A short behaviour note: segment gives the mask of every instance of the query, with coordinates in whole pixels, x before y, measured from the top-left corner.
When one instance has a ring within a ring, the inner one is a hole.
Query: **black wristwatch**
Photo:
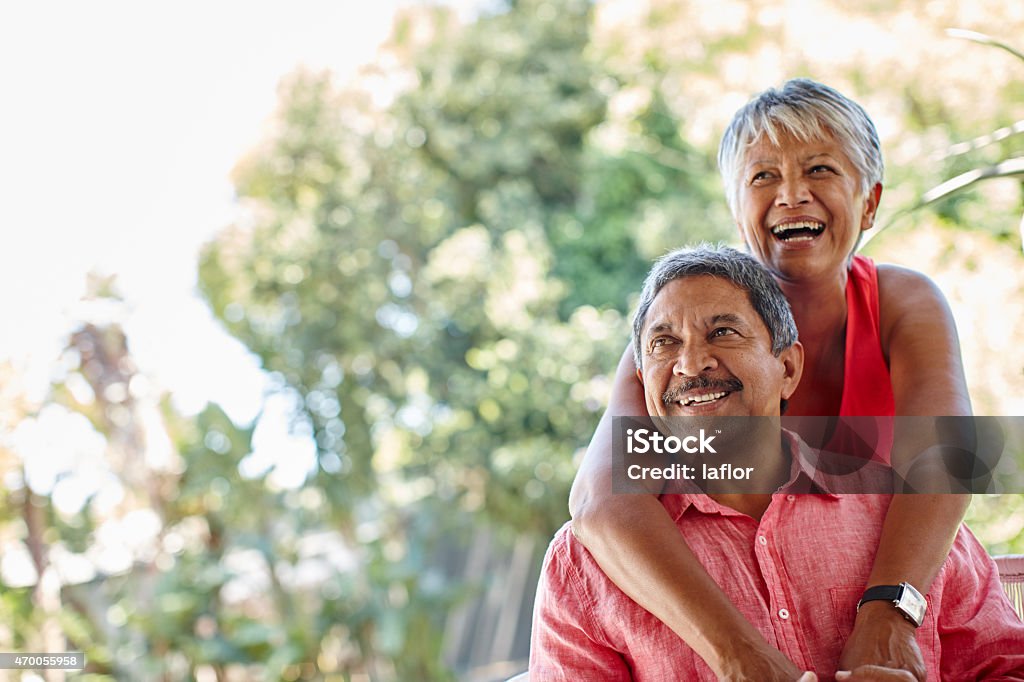
[[[871,587],[865,591],[857,606],[858,611],[864,603],[877,600],[890,601],[905,618],[917,627],[922,625],[927,605],[924,597],[909,583],[904,582],[897,585],[884,585]]]

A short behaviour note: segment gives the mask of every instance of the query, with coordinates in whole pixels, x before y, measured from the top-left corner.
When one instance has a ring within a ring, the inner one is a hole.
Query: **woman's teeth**
[[[778,238],[785,241],[807,241],[812,239],[824,230],[824,224],[816,221],[799,221],[795,222],[781,224],[772,228],[772,234]]]

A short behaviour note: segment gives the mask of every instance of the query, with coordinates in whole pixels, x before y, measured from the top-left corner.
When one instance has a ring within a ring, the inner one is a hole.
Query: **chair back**
[[[1001,584],[1018,616],[1024,621],[1024,555],[1005,555],[993,557],[998,568]]]

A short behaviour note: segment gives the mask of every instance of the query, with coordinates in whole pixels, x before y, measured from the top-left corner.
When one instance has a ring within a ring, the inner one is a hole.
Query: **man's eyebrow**
[[[747,325],[746,320],[741,316],[735,313],[718,313],[707,319],[708,326],[713,326],[721,324],[727,324],[737,326]],[[645,331],[644,336],[665,332],[669,332],[673,331],[674,327],[670,321],[659,320],[650,324]]]
[[[646,335],[667,331],[671,331],[673,327],[671,323],[666,321],[656,321],[649,326],[646,331]]]
[[[711,325],[715,325],[723,323],[735,325],[741,325],[745,324],[745,320],[740,316],[734,313],[720,313],[711,317],[710,320]]]

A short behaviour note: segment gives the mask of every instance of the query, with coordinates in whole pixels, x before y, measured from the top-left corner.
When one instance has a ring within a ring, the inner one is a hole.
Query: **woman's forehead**
[[[743,156],[743,163],[747,165],[761,161],[772,161],[783,155],[794,155],[800,158],[809,158],[819,155],[828,155],[837,157],[841,160],[849,161],[849,157],[844,148],[837,137],[829,132],[825,132],[820,136],[808,138],[803,138],[787,131],[780,134],[775,141],[763,133],[749,143]]]

